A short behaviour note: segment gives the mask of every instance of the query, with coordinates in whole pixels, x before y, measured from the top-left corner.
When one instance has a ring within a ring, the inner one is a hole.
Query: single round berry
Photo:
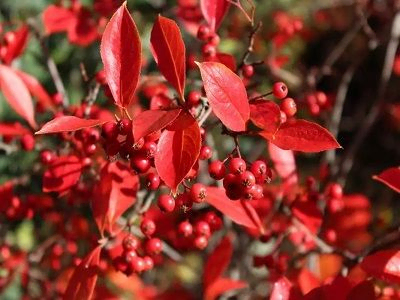
[[[161,180],[160,179],[159,175],[154,173],[150,173],[148,174],[147,174],[145,182],[146,188],[149,190],[153,190],[153,191],[158,189],[160,185]]]
[[[207,238],[210,237],[211,233],[211,231],[210,227],[208,223],[204,221],[199,221],[195,224],[194,228],[194,232],[196,236],[206,236]]]
[[[117,124],[114,122],[107,122],[102,125],[102,134],[105,139],[109,141],[114,140],[117,138],[119,130]]]
[[[187,96],[187,103],[192,107],[196,107],[200,102],[201,97],[201,93],[199,91],[193,90],[194,91],[190,91]]]
[[[208,223],[210,226],[211,230],[215,231],[221,229],[223,224],[221,219],[215,212],[211,211],[208,211],[204,216],[204,221]]]
[[[255,177],[263,175],[266,175],[267,171],[267,167],[268,168],[265,162],[261,160],[257,160],[252,163],[250,170],[254,175]]]
[[[42,150],[40,154],[40,158],[41,162],[45,165],[51,164],[55,159],[55,155],[52,151],[48,150]]]
[[[205,57],[210,58],[215,57],[217,52],[215,46],[209,43],[208,44],[204,44],[202,48],[202,53]]]
[[[204,41],[205,41],[210,37],[211,33],[211,28],[206,25],[200,25],[198,29],[197,36],[198,39]]]
[[[150,169],[151,165],[150,160],[142,155],[133,155],[130,161],[131,168],[136,172],[139,174],[141,174],[145,173]]]
[[[132,249],[133,250],[124,250],[124,251],[122,255],[124,257],[125,261],[129,263],[130,262],[131,262],[133,258],[137,257],[138,255],[136,251]]]
[[[147,271],[153,269],[154,265],[154,262],[152,258],[148,256],[144,256],[143,258],[144,264],[144,270]]]
[[[243,191],[243,195],[245,199],[249,199],[249,200],[253,199],[257,200],[262,198],[263,196],[263,190],[261,186],[261,185],[256,184],[252,186],[244,189]]]
[[[208,244],[208,239],[204,236],[197,236],[194,241],[194,244],[197,249],[202,250],[206,248]]]
[[[246,163],[243,159],[236,157],[238,158],[232,158],[229,164],[229,170],[230,172],[235,174],[239,174],[243,173],[246,169]]]
[[[176,199],[176,205],[185,211],[189,210],[193,205],[193,202],[189,193],[181,193],[183,194],[179,194]]]
[[[224,163],[219,160],[218,160],[211,162],[209,165],[208,170],[211,177],[216,180],[220,180],[225,176],[226,170]]]
[[[296,114],[297,110],[297,107],[295,101],[291,98],[286,98],[281,102],[280,106],[281,110],[285,113],[287,117],[292,117]]]
[[[32,151],[34,149],[35,145],[35,140],[33,135],[31,134],[26,134],[22,136],[21,141],[21,145],[23,150],[28,151]]]
[[[220,38],[218,34],[214,33],[208,38],[208,43],[215,46],[218,46],[220,42]]]
[[[204,201],[207,195],[207,191],[205,186],[203,184],[199,183],[195,183],[192,187],[190,191],[190,196],[193,202],[198,203],[200,203]]]
[[[150,219],[146,218],[144,218],[141,223],[140,226],[140,228],[142,232],[145,236],[151,236],[155,233],[156,229],[156,225],[154,221]]]
[[[316,100],[318,105],[322,107],[325,107],[326,106],[328,102],[328,98],[326,94],[323,92],[319,91],[315,93]]]
[[[286,97],[288,93],[288,89],[285,83],[281,82],[277,82],[273,84],[273,89],[272,91],[274,96],[279,99],[282,99]]]
[[[244,66],[243,64],[242,70],[243,76],[246,78],[251,78],[254,74],[254,69],[253,65],[245,64]]]
[[[157,146],[158,145],[154,142],[145,142],[143,146],[140,150],[143,152],[147,159],[148,158],[153,158],[156,152]]]
[[[135,249],[137,249],[139,245],[139,241],[135,236],[131,235],[127,235],[123,240],[122,242],[122,246],[125,251],[137,250]]]
[[[193,227],[189,221],[182,221],[178,226],[178,233],[183,236],[185,237],[189,237],[193,232]]]
[[[205,145],[201,147],[199,158],[201,160],[206,160],[211,158],[212,156],[212,151],[211,147],[210,147],[206,145]]]
[[[113,261],[113,265],[116,270],[121,272],[125,273],[126,269],[127,271],[128,266],[127,262],[125,260],[122,256],[117,256]]]
[[[96,144],[89,144],[85,146],[84,150],[86,154],[90,156],[91,155],[92,155],[96,152],[97,148]]]
[[[100,134],[98,130],[94,128],[90,128],[86,130],[84,135],[86,136],[86,142],[93,144],[99,141],[100,139]]]
[[[155,255],[159,254],[162,250],[163,247],[162,242],[160,239],[156,238],[151,238],[146,242],[145,247],[146,253],[150,255]]]
[[[160,209],[164,212],[171,212],[174,210],[175,206],[175,199],[170,195],[163,194],[165,195],[160,195],[158,198],[158,202],[157,202]]]
[[[343,194],[343,189],[341,185],[337,183],[333,183],[329,185],[327,189],[328,196],[334,198],[338,199],[342,198]]]
[[[121,120],[120,119],[118,126],[119,124],[119,133],[122,135],[127,135],[131,133],[132,131],[132,121],[126,118],[125,118]]]
[[[242,186],[248,188],[255,185],[256,181],[256,179],[254,175],[251,171],[246,171],[239,175],[239,181]]]
[[[145,263],[143,259],[143,258],[137,256],[137,257],[132,258],[132,260],[130,262],[130,267],[131,267],[133,272],[137,273],[141,273],[145,268]]]

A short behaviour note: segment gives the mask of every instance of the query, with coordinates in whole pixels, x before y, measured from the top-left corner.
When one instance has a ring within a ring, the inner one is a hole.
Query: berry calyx
[[[195,183],[192,187],[190,191],[190,196],[193,202],[198,203],[200,203],[204,201],[207,195],[207,191],[205,186],[203,184],[199,183]]]

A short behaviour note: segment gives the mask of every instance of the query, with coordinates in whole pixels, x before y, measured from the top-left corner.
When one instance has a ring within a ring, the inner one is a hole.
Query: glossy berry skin
[[[159,254],[162,250],[163,246],[161,240],[157,238],[152,238],[148,240],[145,245],[145,250],[147,254],[151,255],[155,255]]]
[[[254,175],[251,171],[246,171],[239,175],[239,181],[242,186],[248,188],[254,186],[256,182],[256,179]]]
[[[195,183],[192,187],[190,191],[190,196],[193,202],[198,203],[200,203],[204,201],[207,195],[207,191],[205,186],[203,184],[199,183]]]
[[[244,77],[247,78],[251,78],[254,74],[254,67],[251,65],[244,65],[242,68],[242,72]]]
[[[193,206],[193,202],[189,193],[181,193],[183,194],[179,194],[176,199],[176,205],[186,211],[186,210],[190,209]]]
[[[146,219],[143,219],[140,225],[140,228],[142,232],[145,236],[151,236],[155,233],[156,229],[156,225],[154,221],[150,219],[144,218]]]
[[[167,195],[163,194],[165,195],[160,195],[158,198],[158,202],[157,202],[160,209],[164,212],[171,212],[174,210],[175,206],[175,200],[171,195]]]
[[[193,228],[192,224],[188,221],[182,221],[178,226],[178,232],[181,236],[185,237],[189,237],[193,232]]]
[[[341,185],[337,183],[333,183],[329,185],[327,189],[328,196],[333,198],[338,199],[342,198],[343,194],[343,189]]]
[[[55,159],[55,155],[52,151],[48,150],[42,150],[40,154],[40,158],[41,162],[45,165],[51,164],[54,160]]]
[[[35,145],[35,140],[32,134],[26,134],[22,136],[21,141],[21,145],[23,150],[28,151],[32,151],[34,149]]]
[[[204,145],[203,147],[202,145],[200,152],[199,159],[203,160],[207,160],[211,158],[212,156],[212,151],[211,147],[210,147],[206,145]]]
[[[139,241],[135,236],[131,235],[127,235],[123,240],[122,242],[122,246],[124,250],[124,251],[128,251],[135,250],[137,249],[139,245]]]
[[[297,107],[295,101],[291,98],[286,98],[281,102],[280,106],[281,110],[285,113],[287,117],[292,117],[296,114],[297,110]]]
[[[194,232],[196,236],[204,236],[208,238],[211,234],[211,230],[209,225],[207,222],[203,221],[199,221],[195,224],[194,228]]]
[[[153,269],[154,265],[154,262],[152,258],[148,256],[144,256],[143,258],[144,264],[144,271],[147,271]]]
[[[194,245],[197,249],[202,250],[206,248],[208,244],[208,239],[204,236],[197,236],[194,241]]]
[[[221,218],[212,211],[206,213],[203,219],[204,219],[204,221],[208,223],[212,231],[220,230],[222,227],[222,222]]]
[[[250,200],[253,199],[257,200],[262,198],[263,196],[263,190],[261,185],[256,184],[252,186],[243,190],[243,197]]]
[[[136,256],[138,257],[133,257],[129,264],[132,269],[132,271],[136,273],[140,273],[145,270],[145,263],[143,259],[143,258]]]
[[[197,36],[198,39],[204,41],[205,41],[210,37],[211,33],[211,29],[206,25],[200,25],[198,29]]]
[[[220,180],[224,177],[226,172],[226,168],[223,162],[216,160],[217,161],[212,161],[209,165],[208,170],[211,177],[216,180]]]
[[[121,120],[120,121],[118,125],[119,125],[119,134],[123,135],[127,135],[131,133],[132,131],[132,121],[126,118],[125,118]]]
[[[190,107],[194,107],[198,105],[200,102],[201,97],[201,93],[199,91],[193,90],[188,93],[187,98],[186,100]]]
[[[119,131],[117,124],[114,122],[107,122],[102,125],[102,135],[105,139],[109,141],[114,140],[117,138]]]
[[[94,128],[90,128],[86,130],[84,134],[86,138],[87,142],[93,144],[99,141],[100,137],[100,134],[98,130]]]
[[[84,148],[86,154],[90,156],[91,155],[92,155],[96,152],[97,148],[96,144],[89,144],[85,146],[85,150]]]
[[[252,163],[250,170],[254,175],[255,177],[259,176],[266,175],[267,171],[267,167],[268,168],[265,162],[261,160],[257,160]]]
[[[147,189],[149,190],[153,190],[153,191],[158,189],[160,185],[161,181],[161,180],[158,174],[152,173],[148,173],[146,177],[145,184]]]
[[[150,158],[149,159],[154,157],[157,148],[157,144],[154,142],[145,142],[143,146],[140,150],[142,151],[146,158]]]
[[[229,171],[234,174],[239,174],[243,173],[246,169],[246,163],[243,159],[239,158],[232,158],[229,164]]]
[[[278,99],[282,99],[286,97],[288,93],[288,89],[286,85],[282,82],[277,82],[273,84],[273,89],[272,91],[274,96]]]
[[[130,162],[131,168],[136,172],[139,174],[142,174],[147,172],[150,168],[151,167],[150,160],[142,155],[135,155],[131,158]]]

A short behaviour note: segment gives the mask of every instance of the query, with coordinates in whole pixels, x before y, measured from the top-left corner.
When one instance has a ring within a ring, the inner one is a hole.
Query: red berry
[[[144,271],[147,271],[153,269],[154,265],[154,262],[152,258],[148,256],[144,256],[143,258],[144,264]]]
[[[132,131],[132,121],[126,118],[125,118],[119,121],[119,133],[122,135],[127,135],[131,133]]]
[[[193,202],[198,203],[200,203],[204,201],[207,195],[207,191],[205,186],[203,184],[199,183],[195,183],[192,187],[190,191],[190,196]]]
[[[220,42],[220,36],[219,38],[218,34],[214,33],[208,38],[208,43],[215,46],[218,46]]]
[[[214,231],[221,229],[222,225],[222,221],[220,217],[216,215],[213,211],[210,211],[206,213],[203,220],[209,224],[211,229]]]
[[[96,152],[97,148],[96,144],[89,144],[85,146],[84,150],[86,154],[90,156],[91,155],[92,155]]]
[[[322,107],[326,106],[326,105],[328,101],[328,99],[325,93],[320,91],[319,91],[315,93],[316,100],[318,105]]]
[[[159,175],[154,173],[149,173],[146,177],[146,185],[147,189],[152,190],[157,190],[160,185],[161,180],[160,179]]]
[[[55,157],[55,155],[52,151],[48,150],[42,150],[40,154],[40,159],[42,163],[46,165],[50,164],[54,161]]]
[[[122,246],[125,251],[137,250],[135,249],[137,249],[139,245],[139,241],[135,236],[131,235],[127,235],[123,240],[122,242]]]
[[[215,57],[217,52],[216,49],[217,48],[213,45],[208,43],[209,44],[204,44],[202,48],[202,53],[204,56],[208,58]]]
[[[141,230],[143,234],[147,236],[151,236],[155,233],[156,229],[156,225],[154,221],[150,219],[146,218],[144,219],[143,219],[140,225]]]
[[[193,232],[193,227],[189,221],[182,221],[178,226],[178,233],[183,236],[185,237],[189,237]]]
[[[154,142],[145,142],[142,148],[140,149],[148,159],[153,158],[156,152],[157,146],[158,145]]]
[[[105,71],[104,70],[100,70],[100,71],[96,73],[95,78],[98,83],[104,85],[102,84],[106,84],[107,80],[106,82],[106,78]]]
[[[150,160],[142,155],[138,154],[140,155],[135,155],[131,157],[130,164],[132,169],[139,174],[145,173],[150,169],[151,165]]]
[[[229,164],[229,170],[230,172],[235,174],[239,174],[243,173],[246,169],[246,163],[243,159],[239,158],[232,158]]]
[[[175,206],[175,200],[171,195],[167,195],[163,194],[165,195],[160,195],[158,198],[158,205],[160,209],[164,212],[171,212],[174,210]]]
[[[330,197],[339,199],[342,198],[343,194],[343,190],[341,185],[337,183],[333,183],[329,185],[327,189],[327,192]]]
[[[133,258],[134,258],[138,256],[136,251],[132,249],[133,250],[124,250],[123,254],[122,255],[125,259],[126,262],[131,262]]]
[[[180,193],[176,199],[176,205],[181,208],[185,211],[186,211],[189,209],[193,206],[193,202],[189,193],[182,193],[181,195]]]
[[[203,221],[199,221],[195,224],[194,228],[194,232],[196,236],[204,236],[208,238],[211,234],[211,230],[209,225],[207,222]]]
[[[261,185],[256,184],[248,188],[244,189],[243,194],[244,194],[244,198],[249,199],[253,199],[257,200],[262,198],[263,196],[263,189]]]
[[[197,38],[203,41],[205,41],[209,38],[211,34],[211,30],[208,26],[204,25],[200,25],[198,29],[197,36]]]
[[[284,82],[277,82],[273,84],[273,94],[276,98],[281,99],[282,99],[286,97],[288,93],[288,89]]]
[[[245,64],[247,65],[243,65],[242,70],[243,76],[247,78],[251,78],[254,74],[254,67],[251,65]]]
[[[205,249],[207,247],[208,243],[208,239],[204,236],[199,236],[195,238],[194,243],[195,247],[201,250]]]
[[[189,106],[193,107],[197,106],[200,102],[201,97],[201,93],[198,91],[194,90],[189,92],[187,98],[187,102],[189,105]]]
[[[117,138],[119,130],[117,124],[114,122],[108,122],[102,125],[102,134],[105,139],[109,141],[114,140]]]
[[[256,179],[254,175],[251,171],[246,171],[239,175],[239,181],[242,186],[248,188],[255,185],[256,181]]]
[[[254,175],[256,177],[263,175],[266,175],[268,167],[267,166],[265,162],[261,160],[258,160],[253,162],[250,169],[251,171]]]
[[[117,256],[113,261],[113,265],[116,270],[124,273],[127,270],[128,266],[127,262],[125,260],[122,256]]]
[[[138,257],[133,257],[131,261],[130,262],[130,267],[131,267],[133,272],[137,273],[141,273],[145,268],[145,263],[143,259],[143,258],[136,256]]]
[[[329,200],[328,198],[327,207],[328,211],[332,213],[335,213],[340,211],[343,210],[344,206],[344,201],[340,198],[330,198]]]
[[[226,168],[223,162],[217,160],[210,163],[208,169],[210,175],[213,179],[218,180],[222,179],[225,176]]]
[[[146,253],[150,255],[155,255],[159,254],[162,250],[163,247],[162,242],[160,239],[156,238],[151,238],[146,242],[145,247]]]
[[[287,117],[292,117],[296,114],[297,110],[297,107],[295,101],[291,98],[286,98],[281,102],[280,106],[281,110],[285,113]]]
[[[32,151],[34,149],[35,145],[35,140],[33,135],[31,134],[26,134],[22,136],[21,141],[21,145],[23,149],[23,150],[28,151]]]
[[[205,145],[201,147],[199,158],[201,160],[206,160],[211,158],[212,156],[212,150],[209,146]]]

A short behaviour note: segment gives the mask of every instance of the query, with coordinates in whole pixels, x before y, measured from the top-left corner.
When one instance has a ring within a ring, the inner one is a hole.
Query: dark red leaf
[[[294,288],[292,283],[285,277],[281,277],[280,279],[275,282],[271,293],[270,300],[298,300],[302,299],[301,295],[298,290]]]
[[[75,21],[76,17],[73,11],[70,9],[65,8],[61,6],[54,5],[50,5],[44,10],[43,15],[43,23],[45,28],[46,34],[50,34],[65,31],[71,26],[72,26]]]
[[[248,121],[250,114],[250,110],[245,87],[241,79],[233,72],[224,65],[216,62],[205,62],[203,63],[198,63],[208,100],[215,114],[225,126],[234,131],[242,131],[246,130],[246,122]]]
[[[167,111],[161,110],[148,110],[141,113],[133,119],[132,130],[133,128],[133,133],[135,140],[137,140],[147,135],[163,129],[174,121],[178,116],[181,113],[181,109],[175,109]]]
[[[201,9],[204,17],[205,19],[208,23],[212,31],[216,31],[219,27],[230,5],[229,1],[225,0],[200,0]]]
[[[42,128],[34,134],[44,134],[75,131],[82,129],[96,126],[105,123],[105,121],[101,120],[88,119],[84,119],[73,116],[60,116],[44,124]]]
[[[9,64],[16,58],[21,55],[26,47],[28,39],[28,36],[29,30],[27,25],[22,25],[18,30],[14,31],[14,37],[13,41],[9,44],[8,43],[6,54],[3,59],[3,60],[5,64]]]
[[[373,179],[377,180],[385,184],[392,189],[397,192],[400,193],[400,168],[396,167],[395,167],[384,170],[381,174],[373,176]]]
[[[233,250],[233,246],[231,240],[229,236],[225,236],[211,254],[208,258],[204,267],[203,280],[203,285],[205,289],[218,279],[218,278],[222,276],[229,264],[232,256]]]
[[[322,219],[323,217],[321,211],[317,208],[316,203],[310,201],[308,202],[303,202],[297,201],[292,205],[292,210],[293,216],[297,218],[302,223],[313,233],[317,233],[319,229],[322,224]]]
[[[98,246],[87,255],[81,262],[74,271],[69,281],[65,292],[62,299],[69,300],[80,300],[82,299],[89,300],[92,298],[94,289],[97,281],[100,259],[101,246]]]
[[[0,123],[0,135],[5,136],[21,136],[26,134],[30,134],[31,131],[27,128],[21,125],[20,123],[16,122],[14,123]]]
[[[134,98],[134,93],[138,83],[141,66],[141,43],[139,34],[135,24],[126,6],[126,1],[115,13],[107,25],[102,37],[101,46],[101,56],[104,66],[107,81],[115,101],[118,106],[126,108]]]
[[[15,70],[15,71],[22,80],[30,92],[44,108],[46,108],[52,111],[55,111],[54,105],[52,100],[50,96],[37,79],[29,74],[19,70]]]
[[[52,163],[48,169],[44,174],[43,179],[43,192],[58,192],[63,194],[69,191],[78,181],[80,177],[82,169],[82,165],[81,161],[78,157],[74,156],[60,156]]]
[[[14,70],[4,65],[0,65],[0,88],[2,92],[10,106],[34,128],[37,126],[34,117],[34,109],[32,99],[30,94],[25,84],[15,72]]]
[[[183,111],[167,129],[163,131],[157,145],[157,150],[155,156],[155,166],[158,173],[167,186],[174,190],[175,190],[194,165],[199,155],[201,146],[201,138],[200,129],[197,122],[189,113]]]
[[[392,249],[390,250],[383,250],[375,253],[371,255],[366,256],[361,263],[361,266],[370,276],[392,283],[400,284],[400,251],[397,249]]]
[[[112,233],[113,226],[119,217],[130,207],[136,202],[136,195],[139,185],[139,181],[138,176],[134,174],[130,168],[120,162],[112,162],[114,163],[109,163],[102,168],[100,176],[100,182],[96,185],[92,202],[92,209],[95,220],[102,235],[105,229]]]
[[[261,229],[258,222],[255,222],[254,217],[250,216],[240,201],[235,201],[231,200],[227,197],[224,189],[215,187],[208,187],[206,201],[211,205],[227,216],[231,219],[236,223],[243,226],[261,231]]]
[[[375,295],[375,291],[373,283],[370,281],[363,281],[359,283],[354,287],[352,289],[347,297],[347,300],[374,300],[378,298]]]
[[[304,120],[293,120],[282,124],[276,133],[264,131],[259,134],[280,148],[286,150],[290,150],[306,152],[318,152],[337,148],[341,147],[333,136],[326,129],[315,123]]]
[[[246,288],[248,285],[246,282],[227,278],[219,278],[210,285],[209,285],[205,291],[204,299],[207,300],[213,300],[217,299],[220,295],[229,291]]]
[[[158,16],[151,33],[151,43],[154,57],[162,74],[174,87],[178,92],[179,96],[184,100],[185,77],[186,79],[185,68],[185,62],[186,58],[185,53],[185,46],[181,36],[181,33],[178,26],[173,20],[160,16]]]
[[[82,6],[76,12],[76,17],[69,27],[67,28],[67,32],[68,38],[71,43],[79,45],[84,47],[87,46],[96,40],[99,36],[97,28],[97,23],[92,17],[92,13],[88,10]]]
[[[250,118],[253,123],[257,126],[265,131],[272,133],[275,133],[279,127],[281,122],[281,117],[280,110],[279,106],[275,103],[271,101],[267,101],[261,100],[262,101],[257,101],[250,104]]]
[[[227,67],[232,71],[235,72],[237,67],[236,61],[234,56],[229,54],[223,53],[217,53],[217,60],[221,63],[225,65]]]

